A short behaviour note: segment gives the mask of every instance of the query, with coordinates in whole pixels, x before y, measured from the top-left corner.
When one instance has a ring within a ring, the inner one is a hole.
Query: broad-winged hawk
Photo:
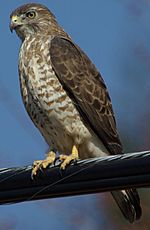
[[[23,101],[27,111],[30,117],[43,136],[50,147],[50,150],[46,159],[42,161],[37,161],[34,163],[33,174],[36,175],[37,171],[40,167],[46,167],[55,160],[55,150],[61,152],[60,160],[62,161],[61,168],[65,169],[66,165],[72,160],[79,158],[83,159],[93,157],[122,153],[122,146],[117,132],[115,119],[110,98],[104,82],[99,72],[84,52],[74,43],[70,37],[58,24],[54,15],[50,12],[48,8],[40,4],[31,3],[21,6],[12,12],[10,28],[15,30],[17,34],[21,39],[22,43],[19,58],[19,71],[21,90]],[[131,222],[140,218],[141,214],[140,200],[137,192],[134,188],[121,191],[114,191],[112,194],[126,218]]]

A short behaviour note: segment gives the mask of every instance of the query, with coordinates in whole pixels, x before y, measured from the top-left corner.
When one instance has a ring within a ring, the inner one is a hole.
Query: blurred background
[[[46,1],[35,1],[41,3],[49,7],[56,16],[59,22],[72,37],[75,42],[84,50],[93,61],[101,73],[109,90],[113,105],[120,134],[124,147],[125,152],[132,152],[150,149],[150,47],[150,0],[96,0],[76,1],[65,0],[61,1],[57,0]],[[110,230],[129,229],[133,230],[150,229],[150,220],[149,216],[150,208],[150,202],[149,189],[140,189],[141,200],[143,211],[143,217],[139,222],[132,225],[125,221],[114,201],[109,193],[47,200],[0,206],[0,229],[4,230],[49,229],[56,229],[67,230],[71,229],[88,230],[108,229]],[[1,59],[0,77],[0,167],[8,167],[29,165],[36,159],[43,159],[48,147],[39,133],[30,120],[23,106],[19,86],[18,72],[17,68],[18,62],[18,54],[20,42],[17,36],[9,32],[9,16],[12,10],[21,5],[28,2],[20,0],[6,0],[0,3],[0,19],[1,23],[0,30],[1,39],[0,46],[0,61]]]

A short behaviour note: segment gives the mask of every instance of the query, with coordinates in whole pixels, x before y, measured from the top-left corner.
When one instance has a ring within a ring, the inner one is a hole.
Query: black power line
[[[67,167],[66,170],[60,170],[58,161],[56,166],[51,166],[45,170],[39,171],[37,176],[33,179],[31,177],[32,166],[17,168],[10,168],[0,169],[0,204],[12,203],[16,202],[27,201],[49,198],[88,194],[109,191],[120,189],[135,187],[150,187],[150,151],[146,151],[144,152],[133,153],[127,154],[119,155],[95,158],[80,161]]]

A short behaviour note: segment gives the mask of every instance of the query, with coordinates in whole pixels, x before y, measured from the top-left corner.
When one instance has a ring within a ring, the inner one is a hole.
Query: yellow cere
[[[15,22],[18,20],[18,16],[17,15],[13,15],[12,17],[12,21]]]

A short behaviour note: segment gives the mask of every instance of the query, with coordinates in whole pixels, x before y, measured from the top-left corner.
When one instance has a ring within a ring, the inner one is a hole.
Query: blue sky
[[[66,0],[58,1],[60,0],[42,1],[35,1],[44,4],[50,8],[66,31],[70,34],[73,39],[88,55],[96,65],[100,71],[107,85],[111,96],[120,134],[124,143],[126,151],[148,149],[150,145],[149,132],[150,134],[150,110],[149,106],[150,90],[150,80],[149,76],[150,70],[150,29],[149,25],[150,17],[150,3],[146,0],[136,1],[138,0],[88,0],[84,1],[78,0],[74,1]],[[1,53],[0,58],[1,62],[0,77],[0,108],[1,114],[0,125],[1,129],[0,136],[0,167],[21,166],[31,164],[34,160],[43,158],[47,148],[47,146],[41,136],[28,117],[23,106],[20,93],[17,67],[20,42],[15,33],[11,34],[9,30],[9,16],[12,10],[21,5],[28,2],[20,0],[16,0],[10,1],[0,2],[0,19],[1,23],[0,30],[1,37],[0,48]],[[41,229],[41,224],[44,229],[49,229],[51,225],[54,229],[68,229],[72,228],[76,229],[72,219],[79,216],[78,209],[82,209],[83,220],[78,227],[78,229],[97,229],[98,224],[107,224],[107,215],[103,214],[104,204],[104,195],[99,198],[102,208],[96,208],[97,197],[93,195],[74,198],[68,198],[34,202],[0,207],[0,225],[5,229]],[[10,226],[5,225],[10,221]],[[90,211],[87,210],[90,206]],[[118,215],[118,210],[115,209]],[[88,222],[85,218],[88,217]]]

